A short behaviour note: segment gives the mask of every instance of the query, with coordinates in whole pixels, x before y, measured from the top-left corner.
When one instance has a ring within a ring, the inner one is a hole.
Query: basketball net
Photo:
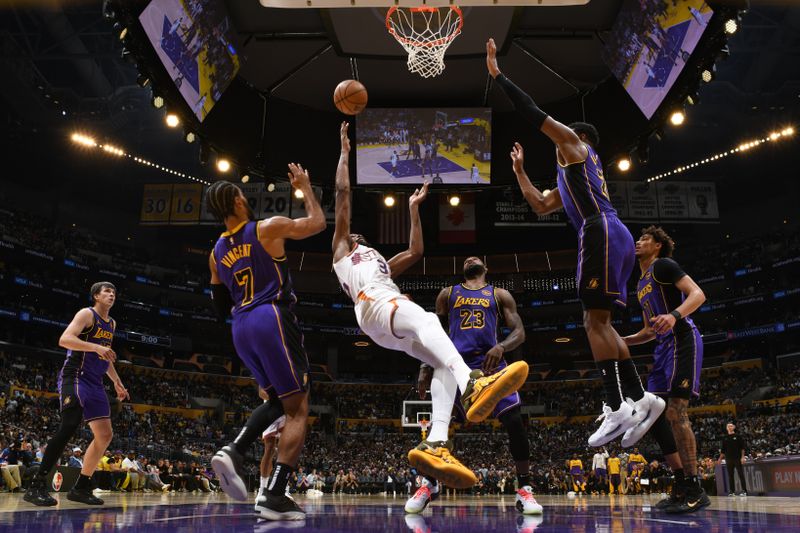
[[[429,429],[431,424],[430,421],[423,419],[422,418],[419,422],[419,427],[420,425],[422,436],[423,441],[427,438],[427,434],[428,430]]]
[[[453,41],[461,32],[463,25],[463,14],[458,6],[453,5],[445,8],[425,7],[404,8],[395,6],[390,8],[386,17],[386,29],[403,47],[409,54],[407,64],[410,72],[416,73],[425,78],[439,76],[445,68],[444,56],[447,49]]]

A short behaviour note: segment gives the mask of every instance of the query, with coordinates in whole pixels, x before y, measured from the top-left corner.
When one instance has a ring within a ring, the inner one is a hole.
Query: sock
[[[606,403],[615,411],[619,409],[623,399],[618,362],[615,360],[603,360],[596,363],[601,372],[606,399]]]
[[[644,389],[634,363],[632,359],[628,358],[619,361],[618,363],[624,394],[636,402],[644,396]]]
[[[695,476],[689,476],[686,478],[688,482],[688,485],[692,488],[699,488],[700,485],[698,476],[694,475]]]
[[[529,473],[525,473],[527,474],[517,474],[518,485],[520,489],[526,486],[530,486],[530,477]]]
[[[429,434],[427,437],[428,442],[448,441],[448,431],[457,390],[456,380],[447,368],[441,367],[434,371],[431,383],[432,409],[432,426]]]
[[[86,476],[81,473],[79,477],[74,486],[75,489],[91,489],[91,477]]]
[[[682,469],[677,469],[673,471],[676,485],[685,483],[684,482],[685,478],[684,470]]]
[[[271,401],[263,403],[254,409],[246,423],[234,441],[228,445],[241,455],[245,456],[249,447],[253,444],[274,421],[284,414],[282,405],[279,400]]]
[[[267,490],[270,495],[277,496],[283,496],[285,493],[289,478],[294,470],[295,469],[286,464],[278,462],[275,467],[270,478]]]
[[[262,492],[267,486],[270,478],[262,476],[260,479],[259,492]]]

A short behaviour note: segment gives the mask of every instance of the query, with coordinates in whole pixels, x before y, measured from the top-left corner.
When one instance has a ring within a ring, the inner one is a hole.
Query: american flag
[[[407,243],[409,238],[410,224],[408,208],[408,201],[406,196],[401,194],[395,195],[395,205],[390,208],[383,208],[380,213],[379,220],[379,237],[378,242],[381,244],[402,244]]]

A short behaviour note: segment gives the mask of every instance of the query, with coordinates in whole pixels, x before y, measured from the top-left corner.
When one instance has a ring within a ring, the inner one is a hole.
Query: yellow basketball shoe
[[[463,407],[469,422],[476,423],[483,421],[490,415],[499,401],[517,391],[526,381],[529,369],[527,363],[523,361],[518,361],[489,376],[484,376],[480,370],[473,370],[470,374],[471,378],[461,398]]]
[[[438,480],[448,486],[457,489],[465,489],[474,486],[478,480],[475,474],[450,453],[451,442],[440,441],[436,442],[423,441],[420,445],[409,451],[408,456],[409,463],[419,472]]]

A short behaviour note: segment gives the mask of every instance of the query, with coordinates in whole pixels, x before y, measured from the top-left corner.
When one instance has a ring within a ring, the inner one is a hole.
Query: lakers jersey
[[[81,380],[95,383],[102,383],[103,377],[109,367],[109,362],[101,359],[96,352],[68,350],[66,359],[61,371],[61,379],[74,379],[80,376]],[[112,346],[115,328],[115,321],[110,317],[106,321],[93,308],[89,308],[94,316],[92,325],[83,330],[78,337],[83,341],[104,346]]]
[[[345,293],[351,298],[353,302],[357,303],[365,297],[365,290],[374,289],[387,291],[395,296],[400,294],[400,290],[391,278],[391,273],[388,263],[378,251],[370,247],[359,244],[347,255],[332,265]]]
[[[458,351],[467,362],[477,357],[483,357],[493,347],[497,344],[498,312],[498,307],[493,286],[487,285],[478,289],[470,289],[461,284],[451,287],[448,300],[449,320],[449,336]]]
[[[274,258],[265,250],[258,237],[258,221],[249,221],[241,224],[231,231],[221,234],[213,250],[213,257],[219,278],[228,289],[234,302],[233,316],[262,304],[275,303],[286,303],[293,304],[296,300],[285,256],[280,258]]]
[[[674,283],[685,275],[676,262],[670,258],[658,258],[643,272],[637,284],[637,298],[643,310],[643,318],[646,325],[651,325],[650,319],[663,314],[668,314],[682,303],[685,297],[681,290],[675,287]],[[657,333],[657,342],[662,342],[677,335],[681,335],[692,332],[696,328],[690,316],[676,321],[675,326],[663,334]]]
[[[591,216],[603,213],[616,216],[616,212],[611,203],[603,173],[602,164],[597,154],[591,146],[585,144],[588,151],[588,157],[583,161],[564,166],[559,163],[557,170],[557,184],[565,212],[574,228],[580,230],[585,220]]]
[[[583,468],[581,459],[576,460],[570,460],[569,465],[570,473],[574,475],[582,474]]]

